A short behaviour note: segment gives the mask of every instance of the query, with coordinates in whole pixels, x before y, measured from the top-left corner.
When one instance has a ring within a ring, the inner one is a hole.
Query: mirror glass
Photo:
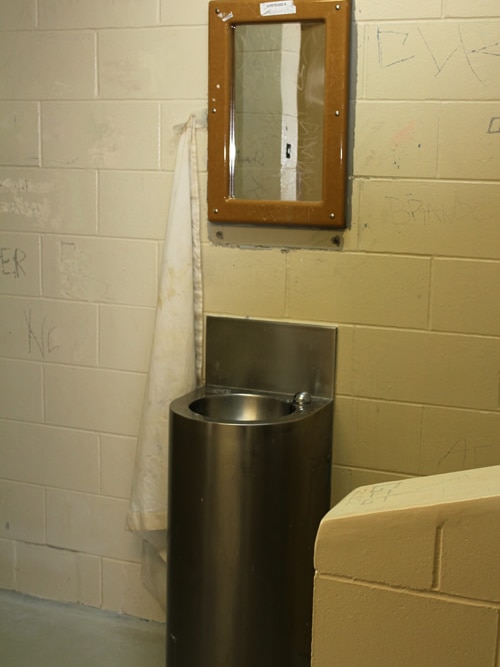
[[[231,196],[246,200],[317,201],[322,199],[322,170],[325,66],[325,23],[320,21],[259,24],[241,24],[234,27],[233,126],[230,163]]]

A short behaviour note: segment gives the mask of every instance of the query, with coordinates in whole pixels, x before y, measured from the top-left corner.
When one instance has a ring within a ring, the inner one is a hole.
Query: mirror
[[[292,22],[267,24],[248,24],[236,26],[234,32],[234,85],[233,107],[234,139],[230,169],[232,181],[231,195],[243,199],[297,201],[316,201],[321,199],[322,187],[321,161],[323,146],[324,70],[325,52],[325,38],[324,23],[318,22],[305,23]]]
[[[345,148],[347,121],[347,99],[349,8],[346,0],[334,3],[324,0],[284,0],[276,2],[209,2],[209,128],[208,197],[210,221],[255,224],[330,227],[345,227]]]

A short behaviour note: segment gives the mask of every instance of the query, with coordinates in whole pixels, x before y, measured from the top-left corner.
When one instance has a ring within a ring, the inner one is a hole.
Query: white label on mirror
[[[271,16],[275,15],[296,14],[296,7],[292,0],[281,0],[277,1],[260,3],[260,12],[261,16]]]

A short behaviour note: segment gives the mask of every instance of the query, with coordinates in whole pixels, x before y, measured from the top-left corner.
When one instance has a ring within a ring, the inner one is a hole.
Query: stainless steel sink
[[[167,664],[177,667],[310,667],[310,657],[315,537],[320,521],[329,508],[335,354],[335,329],[291,323],[208,316],[206,325],[205,384],[170,403],[169,425],[170,429],[168,507]]]
[[[189,407],[194,412],[208,418],[223,422],[265,422],[278,419],[293,412],[295,407],[291,401],[277,397],[259,394],[245,393],[219,394],[207,395],[192,402]]]

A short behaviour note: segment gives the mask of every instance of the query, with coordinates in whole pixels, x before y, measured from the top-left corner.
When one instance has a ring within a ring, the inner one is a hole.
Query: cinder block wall
[[[0,587],[160,619],[164,612],[144,588],[140,578],[141,541],[124,530],[156,303],[159,259],[164,236],[177,138],[173,128],[206,107],[207,62],[206,1],[175,3],[166,0],[3,0],[0,4],[0,283],[1,301],[0,342]],[[207,169],[203,135],[200,139],[200,171]]]
[[[140,543],[123,529],[153,323],[161,245],[164,234],[177,136],[172,128],[207,106],[207,0],[4,0],[0,5],[0,370],[0,587],[157,618],[163,614],[140,583]],[[500,359],[500,229],[497,218],[500,207],[500,57],[500,10],[495,0],[384,0],[356,0],[354,7],[352,219],[342,252],[224,248],[211,245],[203,224],[205,308],[208,313],[332,323],[339,326],[337,393],[334,450],[334,501],[360,484],[494,464],[500,462],[498,395]],[[198,131],[201,190],[206,184],[206,132]]]
[[[352,112],[353,132],[351,227],[344,235],[343,252],[310,250],[249,250],[205,247],[206,308],[211,312],[335,323],[339,326],[336,411],[333,456],[334,502],[360,484],[500,463],[498,381],[500,354],[500,228],[497,221],[500,208],[500,59],[497,55],[500,36],[500,6],[491,1],[431,0],[416,3],[409,0],[354,0]]]
[[[328,513],[321,523],[316,542],[312,656],[312,667],[363,667],[368,664],[378,667],[386,665],[462,667],[498,667],[500,640],[500,569],[498,565],[500,546],[500,465],[487,468],[360,487],[347,496]]]

